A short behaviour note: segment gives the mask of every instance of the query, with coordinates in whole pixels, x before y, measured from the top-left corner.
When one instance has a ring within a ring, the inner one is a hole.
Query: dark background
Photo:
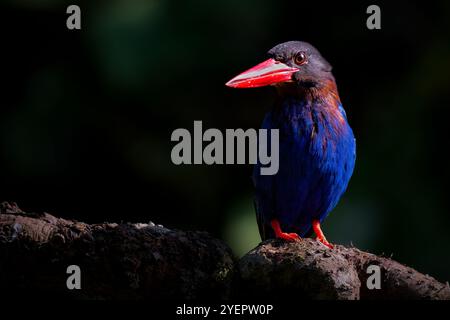
[[[278,43],[290,40],[303,40],[312,43],[333,66],[341,98],[357,140],[357,164],[347,192],[323,226],[331,242],[351,244],[378,254],[383,253],[444,281],[450,279],[450,212],[447,188],[450,176],[447,153],[448,143],[450,47],[450,1],[428,2],[415,5],[405,1],[377,3],[381,8],[382,30],[366,29],[366,9],[373,1],[345,5],[340,1],[328,4],[318,1],[210,1],[72,1],[48,0],[44,1],[10,0],[0,4],[2,53],[0,127],[0,201],[15,201],[26,211],[46,211],[59,216],[93,222],[113,221],[156,222],[171,228],[205,230],[227,241],[240,256],[259,242],[252,202],[251,165],[219,166],[174,166],[170,159],[172,130],[180,127],[192,130],[194,120],[202,120],[204,128],[257,128],[274,100],[273,89],[235,90],[223,86],[230,78],[263,60],[266,51]],[[69,31],[66,27],[66,9],[69,4],[79,4],[82,11],[82,31]]]

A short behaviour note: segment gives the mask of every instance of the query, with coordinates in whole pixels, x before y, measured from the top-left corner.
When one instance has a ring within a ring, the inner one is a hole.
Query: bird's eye
[[[300,65],[302,65],[306,63],[307,61],[306,54],[303,52],[299,52],[295,55],[294,60],[295,64]]]

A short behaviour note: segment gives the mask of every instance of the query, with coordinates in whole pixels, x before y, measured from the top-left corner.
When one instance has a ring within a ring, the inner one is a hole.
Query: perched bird
[[[279,171],[274,175],[260,175],[261,164],[255,165],[253,179],[256,191],[255,203],[258,226],[262,240],[278,237],[292,242],[310,234],[312,228],[318,240],[328,247],[333,247],[326,239],[321,229],[321,223],[336,205],[346,189],[354,168],[356,153],[356,146],[353,133],[348,123],[346,114],[341,104],[331,66],[311,44],[298,41],[291,41],[274,46],[268,53],[270,58],[230,80],[226,85],[235,88],[250,88],[271,85],[277,89],[278,99],[273,109],[266,115],[262,125],[263,129],[279,129]]]

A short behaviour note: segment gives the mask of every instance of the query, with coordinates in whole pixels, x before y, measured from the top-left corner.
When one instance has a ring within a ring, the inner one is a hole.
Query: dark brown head
[[[323,58],[316,48],[306,42],[296,41],[290,41],[278,45],[268,51],[269,59],[242,73],[230,80],[225,85],[236,88],[248,88],[265,86],[269,85],[284,86],[291,86],[308,88],[313,87],[320,87],[328,84],[330,80],[335,81],[331,72],[332,68],[330,64]]]

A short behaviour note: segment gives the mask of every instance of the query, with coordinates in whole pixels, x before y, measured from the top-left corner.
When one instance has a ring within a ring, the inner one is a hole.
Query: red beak
[[[226,86],[237,88],[251,88],[265,86],[283,82],[291,81],[292,76],[295,72],[299,71],[299,69],[291,67],[285,64],[271,58],[240,74],[232,79],[226,83]]]

